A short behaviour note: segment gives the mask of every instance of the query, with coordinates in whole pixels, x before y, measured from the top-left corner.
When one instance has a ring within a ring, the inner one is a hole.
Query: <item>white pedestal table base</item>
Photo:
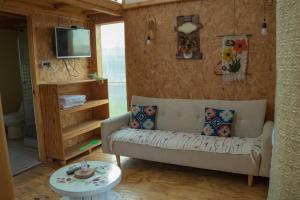
[[[97,194],[97,195],[82,197],[63,197],[59,200],[122,200],[121,195],[118,193],[114,191],[109,191],[109,192]]]

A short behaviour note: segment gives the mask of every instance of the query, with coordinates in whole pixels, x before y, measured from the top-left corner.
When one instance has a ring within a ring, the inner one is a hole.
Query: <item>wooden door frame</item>
[[[32,90],[33,96],[34,111],[35,117],[35,122],[37,138],[38,146],[39,158],[42,162],[46,162],[45,144],[43,130],[40,99],[39,86],[39,81],[38,64],[36,52],[37,52],[36,41],[36,34],[34,26],[34,18],[32,13],[20,11],[19,9],[9,9],[9,10],[0,7],[0,11],[15,14],[22,15],[26,17],[27,28],[28,38],[28,43],[29,53],[30,65],[31,79],[33,91]]]
[[[14,200],[15,198],[15,192],[13,180],[12,176],[12,172],[9,158],[8,151],[6,135],[4,124],[3,113],[1,99],[1,93],[0,95],[0,167],[1,171],[0,188],[1,197],[4,199],[10,200]]]
[[[39,157],[41,161],[46,162],[45,144],[43,130],[43,126],[41,110],[40,98],[39,85],[39,74],[37,70],[38,69],[38,65],[36,53],[37,52],[36,41],[35,42],[36,36],[36,32],[35,32],[33,16],[31,15],[27,15],[27,23],[28,41],[30,64],[31,78],[33,90],[33,99],[35,115],[35,121],[37,137]]]
[[[124,27],[125,57],[125,64],[126,72],[125,70],[126,76],[126,86],[127,106],[127,110],[131,109],[130,108],[130,103],[131,99],[129,99],[128,94],[127,70],[126,51],[126,22],[124,17],[122,16],[115,18],[111,18],[97,19],[91,22],[90,23],[90,27],[93,33],[91,41],[92,41],[92,51],[96,55],[92,56],[92,63],[91,61],[92,66],[96,66],[96,69],[94,68],[101,77],[103,76],[102,55],[101,33],[100,29],[101,25],[106,25],[120,23],[124,23]]]
[[[102,56],[101,32],[100,29],[101,25],[106,25],[118,23],[124,23],[124,35],[125,33],[125,22],[123,17],[121,16],[117,18],[111,18],[100,20],[95,20],[91,22],[88,23],[90,24],[89,26],[92,31],[91,37],[92,53],[93,53],[91,59],[91,66],[95,66],[92,69],[93,71],[98,73],[98,75],[103,76]],[[126,60],[126,54],[125,56],[125,62]]]

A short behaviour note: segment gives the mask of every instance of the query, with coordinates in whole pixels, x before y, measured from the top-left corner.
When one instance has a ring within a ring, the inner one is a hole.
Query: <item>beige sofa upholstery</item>
[[[102,123],[102,129],[103,151],[106,153],[160,162],[180,165],[222,171],[236,173],[255,176],[263,176],[268,177],[269,173],[272,147],[271,142],[271,138],[273,126],[272,122],[264,123],[266,108],[266,100],[237,101],[207,100],[162,99],[132,96],[132,105],[157,105],[159,110],[157,117],[157,129],[162,130],[180,131],[187,133],[199,133],[203,129],[204,123],[204,113],[205,107],[212,107],[222,109],[233,109],[237,112],[233,127],[233,136],[253,138],[258,137],[262,137],[262,150],[261,154],[251,158],[250,154],[246,155],[227,154],[206,152],[181,150],[172,150],[137,144],[122,142],[115,142],[112,149],[110,147],[110,136],[122,127],[129,125],[130,117],[130,112],[124,115],[119,117],[108,119]],[[254,158],[256,164],[252,163]]]

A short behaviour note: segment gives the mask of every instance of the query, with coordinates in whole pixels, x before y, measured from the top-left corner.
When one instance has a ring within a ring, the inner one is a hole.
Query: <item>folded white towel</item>
[[[86,101],[86,95],[61,95],[63,96],[59,96],[60,103],[61,102],[66,102],[81,101]]]
[[[63,96],[59,96],[59,101],[60,105],[63,109],[68,108],[69,108],[82,105],[86,102],[86,95],[61,95]]]

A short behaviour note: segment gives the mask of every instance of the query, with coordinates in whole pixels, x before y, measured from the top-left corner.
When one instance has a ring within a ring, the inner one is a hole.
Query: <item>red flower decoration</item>
[[[145,113],[149,116],[151,116],[155,115],[156,111],[156,109],[155,108],[151,106],[148,106],[144,108]]]
[[[207,108],[205,112],[206,120],[211,120],[212,119],[216,116],[216,112],[211,108]]]
[[[239,54],[243,53],[243,51],[247,50],[247,43],[245,39],[241,39],[243,40],[236,40],[235,42],[234,51],[235,51]]]
[[[131,123],[131,128],[138,129],[140,126],[141,125],[137,122],[139,121],[133,120]]]

